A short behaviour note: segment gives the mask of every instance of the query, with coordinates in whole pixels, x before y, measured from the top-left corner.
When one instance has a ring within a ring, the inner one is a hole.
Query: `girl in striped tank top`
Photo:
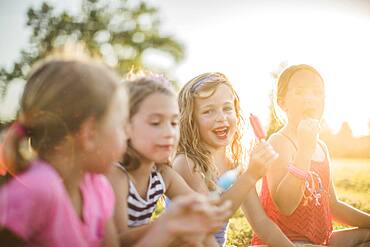
[[[128,143],[126,152],[121,162],[111,173],[109,177],[117,199],[115,215],[115,222],[119,232],[128,245],[135,243],[151,228],[153,224],[149,224],[158,200],[164,195],[172,199],[182,195],[196,194],[170,166],[169,161],[176,148],[179,136],[178,125],[178,108],[175,94],[169,81],[162,76],[151,74],[139,73],[137,74],[130,74],[124,83],[128,90],[129,96],[129,120],[127,124]],[[186,231],[193,234],[201,240],[207,235],[203,232],[196,234],[190,228]],[[221,209],[221,214],[213,217],[215,221],[225,220],[226,216]],[[228,208],[230,203],[226,202],[221,204],[221,208]],[[213,204],[219,204],[216,200]]]
[[[287,123],[277,133],[272,135],[269,141],[278,152],[279,158],[272,165],[263,181],[261,200],[265,210],[271,219],[275,221],[287,236],[292,240],[316,245],[345,247],[358,246],[370,246],[370,215],[354,208],[338,199],[335,190],[330,173],[330,160],[328,151],[325,145],[319,138],[320,122],[323,113],[325,96],[323,79],[315,69],[307,65],[296,65],[288,68],[279,76],[277,88],[277,103],[287,116]],[[332,231],[332,219],[357,228],[338,231]],[[253,239],[253,244],[260,245],[264,243],[259,236],[255,235]]]

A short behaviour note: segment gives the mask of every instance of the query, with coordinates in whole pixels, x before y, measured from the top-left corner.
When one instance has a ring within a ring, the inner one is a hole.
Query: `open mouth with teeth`
[[[224,139],[227,137],[229,131],[229,127],[225,126],[224,127],[220,127],[212,130],[212,131],[216,136],[217,138]]]

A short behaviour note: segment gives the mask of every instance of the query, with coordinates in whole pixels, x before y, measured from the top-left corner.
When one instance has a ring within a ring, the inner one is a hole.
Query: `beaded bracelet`
[[[303,195],[306,201],[305,202],[305,206],[307,203],[307,199],[311,199],[309,200],[315,199],[315,205],[317,206],[321,205],[319,201],[321,197],[321,193],[323,192],[323,188],[322,181],[320,177],[316,172],[312,171],[306,171],[299,168],[295,166],[291,163],[289,163],[288,166],[288,171],[293,175],[296,177],[305,181],[305,190]],[[304,193],[308,190],[309,194],[308,196]]]
[[[288,171],[293,175],[298,178],[303,180],[307,180],[309,177],[310,176],[309,171],[306,171],[299,168],[295,166],[291,163],[289,163],[288,166]]]

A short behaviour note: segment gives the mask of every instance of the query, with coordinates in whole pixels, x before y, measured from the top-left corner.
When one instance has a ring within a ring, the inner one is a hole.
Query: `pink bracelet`
[[[293,175],[298,178],[303,180],[307,180],[310,176],[309,172],[301,169],[293,165],[293,163],[289,163],[288,166],[288,171]]]

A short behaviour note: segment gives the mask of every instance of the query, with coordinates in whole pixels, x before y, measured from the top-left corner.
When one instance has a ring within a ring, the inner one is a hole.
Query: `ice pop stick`
[[[266,138],[266,134],[264,130],[261,125],[260,121],[259,120],[256,116],[251,113],[249,117],[250,123],[256,136],[259,140],[265,140]]]

